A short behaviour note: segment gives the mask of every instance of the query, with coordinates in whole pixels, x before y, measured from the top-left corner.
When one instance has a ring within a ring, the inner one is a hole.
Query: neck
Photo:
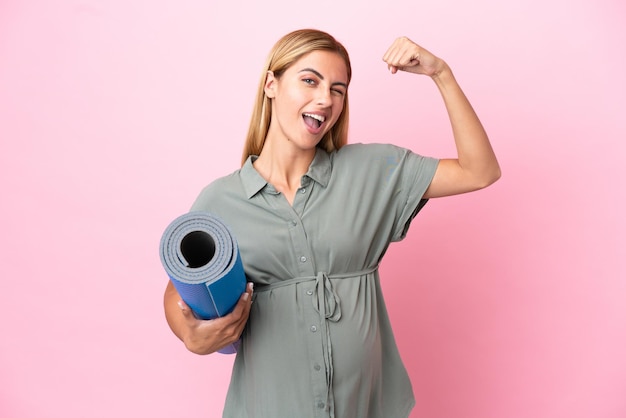
[[[284,147],[274,147],[267,141],[259,156],[255,161],[253,165],[260,175],[278,191],[284,194],[291,204],[294,196],[301,183],[301,178],[308,171],[309,167],[315,156],[316,149],[295,151],[287,149]]]

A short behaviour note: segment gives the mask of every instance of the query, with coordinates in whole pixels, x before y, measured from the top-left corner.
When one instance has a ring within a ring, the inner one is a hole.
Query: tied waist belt
[[[255,287],[255,293],[268,291],[287,286],[295,285],[304,282],[315,281],[315,285],[312,293],[312,303],[316,312],[320,315],[322,330],[325,336],[322,340],[323,354],[326,372],[327,390],[327,395],[326,408],[330,412],[330,416],[334,418],[334,399],[332,387],[333,373],[332,348],[329,329],[327,325],[327,321],[338,322],[341,318],[341,311],[340,300],[333,287],[330,279],[338,279],[363,276],[372,273],[378,269],[378,265],[361,271],[339,274],[332,274],[330,275],[325,272],[318,272],[316,276],[303,276],[267,285]]]

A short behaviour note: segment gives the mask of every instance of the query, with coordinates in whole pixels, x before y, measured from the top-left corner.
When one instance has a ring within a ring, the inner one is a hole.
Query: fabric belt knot
[[[326,319],[331,321],[336,322],[341,318],[341,313],[340,300],[333,287],[328,275],[324,272],[321,272],[316,275],[315,281],[314,294],[317,296],[313,300],[314,307],[322,319]]]
[[[333,370],[332,348],[330,332],[327,321],[337,322],[341,317],[340,299],[334,290],[331,282],[326,272],[319,272],[315,279],[314,297],[312,300],[314,308],[320,316],[323,336],[322,341],[322,349],[325,366],[327,387],[326,405],[331,417],[334,417]]]
[[[311,296],[314,310],[319,314],[322,331],[322,347],[323,357],[325,365],[327,389],[325,409],[328,411],[331,418],[335,418],[334,407],[333,380],[333,369],[332,348],[330,330],[328,326],[328,321],[335,322],[341,320],[341,312],[340,299],[333,287],[331,279],[337,279],[353,277],[357,277],[369,274],[377,270],[377,265],[366,270],[354,272],[330,275],[325,272],[319,272],[314,276],[298,277],[269,285],[261,286],[255,289],[255,292],[261,292],[296,284],[314,280],[315,284],[313,292]]]
[[[320,316],[323,335],[322,342],[322,349],[326,372],[327,389],[326,404],[327,409],[331,418],[335,418],[334,409],[333,370],[332,345],[330,331],[327,321],[336,322],[341,319],[341,312],[340,299],[334,289],[330,278],[341,278],[354,277],[368,274],[376,270],[379,266],[375,266],[374,268],[363,271],[346,274],[341,274],[329,276],[326,272],[318,272],[315,278],[314,294],[312,300],[313,306]]]

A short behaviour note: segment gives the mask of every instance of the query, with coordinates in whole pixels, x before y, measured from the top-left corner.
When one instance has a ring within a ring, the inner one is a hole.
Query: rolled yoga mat
[[[228,227],[218,218],[210,213],[202,211],[193,211],[180,216],[172,221],[163,233],[160,244],[161,261],[170,279],[180,295],[198,318],[205,319],[213,319],[227,314],[233,310],[246,286],[246,279],[236,240]],[[236,353],[238,343],[223,348],[218,352],[226,354]]]

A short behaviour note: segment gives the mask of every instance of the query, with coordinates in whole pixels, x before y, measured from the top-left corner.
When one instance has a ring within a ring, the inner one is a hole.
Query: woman
[[[348,91],[351,75],[350,59],[344,47],[330,35],[316,30],[299,30],[280,38],[269,55],[262,76],[240,170],[211,183],[202,192],[191,209],[212,211],[229,225],[237,238],[249,285],[232,314],[210,321],[197,320],[169,282],[165,294],[165,312],[170,327],[192,353],[209,354],[241,338],[223,416],[285,418],[303,417],[380,418],[407,417],[414,404],[411,385],[397,350],[382,297],[377,267],[390,242],[403,240],[411,221],[428,199],[473,191],[488,186],[500,177],[500,169],[484,129],[446,63],[405,37],[397,38],[382,58],[392,74],[402,71],[430,76],[438,87],[450,117],[458,158],[441,160],[420,156],[406,149],[386,144],[346,144],[348,123]]]

